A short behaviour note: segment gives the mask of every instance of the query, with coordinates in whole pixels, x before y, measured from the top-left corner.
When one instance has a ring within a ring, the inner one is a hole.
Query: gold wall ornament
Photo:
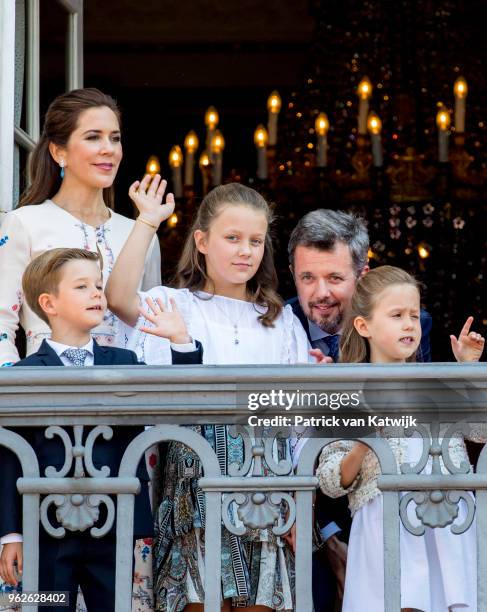
[[[392,161],[386,172],[389,177],[390,183],[391,199],[395,202],[409,202],[422,201],[431,197],[431,192],[429,186],[434,178],[436,171],[435,167],[426,165],[425,155],[417,153],[413,147],[408,147],[403,155],[397,155],[392,156]]]

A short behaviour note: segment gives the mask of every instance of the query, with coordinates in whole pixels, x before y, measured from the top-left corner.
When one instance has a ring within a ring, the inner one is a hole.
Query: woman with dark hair
[[[20,322],[26,334],[28,355],[37,350],[43,339],[49,335],[49,328],[24,302],[21,289],[22,274],[30,261],[48,249],[60,247],[77,247],[100,252],[103,262],[103,277],[106,282],[120,251],[132,228],[134,221],[114,212],[113,185],[122,156],[120,124],[120,112],[113,98],[94,88],[73,90],[56,98],[47,111],[43,132],[30,160],[29,173],[32,182],[23,195],[17,208],[6,215],[0,227],[0,275],[2,286],[0,297],[0,366],[10,365],[20,359],[15,344],[15,336]],[[154,237],[145,264],[142,286],[149,288],[160,282],[160,254],[157,237]],[[102,325],[94,330],[94,336],[100,345],[114,344],[118,319],[108,311]]]
[[[29,171],[31,183],[23,195],[17,208],[6,215],[0,227],[0,366],[8,366],[19,360],[15,337],[20,323],[26,334],[28,355],[36,351],[44,338],[50,336],[50,329],[24,302],[21,286],[22,275],[29,262],[46,250],[63,247],[72,248],[76,247],[98,252],[103,262],[103,279],[105,283],[134,224],[132,220],[114,212],[113,185],[122,157],[120,122],[120,112],[114,99],[95,88],[86,88],[72,91],[56,98],[48,108],[41,138],[31,156]],[[138,610],[152,610],[150,546],[140,539],[136,544],[135,557],[136,582],[135,587]],[[146,259],[141,286],[149,288],[160,283],[160,253],[157,235],[153,237]],[[93,330],[93,335],[99,345],[114,345],[119,320],[107,310],[102,324]]]

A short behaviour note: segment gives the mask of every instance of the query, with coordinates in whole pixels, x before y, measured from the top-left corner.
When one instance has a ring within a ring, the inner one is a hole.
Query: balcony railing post
[[[205,591],[204,612],[214,612],[220,610],[221,604],[221,532],[222,528],[221,507],[221,499],[222,497],[220,492],[211,491],[205,493],[206,508],[205,521]]]
[[[477,545],[477,608],[478,612],[487,612],[487,582],[485,578],[487,575],[487,548],[485,544],[487,541],[487,489],[476,491]],[[479,457],[477,464],[477,475],[487,475],[487,445],[485,445]]]
[[[312,510],[313,490],[299,490],[296,494],[296,559],[295,564],[296,586],[296,610],[313,611],[312,588],[312,573],[310,570],[310,562],[312,555]]]
[[[39,555],[39,494],[31,493],[23,496],[23,548],[24,554],[22,582],[25,591],[38,591]],[[37,458],[33,450],[23,437],[14,432],[0,427],[0,444],[15,453],[20,463],[24,477],[39,478],[39,470]],[[38,606],[23,606],[27,610],[36,611]]]
[[[133,554],[127,555],[127,551],[132,550],[133,546],[134,495],[126,494],[119,494],[117,497],[117,515],[116,538],[116,577],[115,600],[115,609],[118,612],[131,612],[132,607],[131,604],[133,565]]]
[[[399,508],[399,494],[395,492],[383,492],[383,519],[384,573],[384,590],[385,612],[399,612],[401,608],[400,571],[400,531]]]

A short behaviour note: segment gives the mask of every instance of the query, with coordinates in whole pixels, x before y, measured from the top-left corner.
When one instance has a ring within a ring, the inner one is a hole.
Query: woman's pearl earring
[[[65,174],[64,169],[64,160],[61,160],[59,164],[60,168],[61,168],[60,172],[60,176],[62,180],[63,179]]]

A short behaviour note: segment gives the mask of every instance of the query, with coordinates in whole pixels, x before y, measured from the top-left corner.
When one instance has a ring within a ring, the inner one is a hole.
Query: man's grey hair
[[[288,246],[289,263],[294,269],[294,256],[296,248],[300,246],[326,251],[333,250],[337,242],[343,243],[349,247],[356,276],[360,275],[368,261],[369,239],[368,232],[363,218],[350,213],[325,209],[318,209],[307,214],[301,218],[291,234]]]

